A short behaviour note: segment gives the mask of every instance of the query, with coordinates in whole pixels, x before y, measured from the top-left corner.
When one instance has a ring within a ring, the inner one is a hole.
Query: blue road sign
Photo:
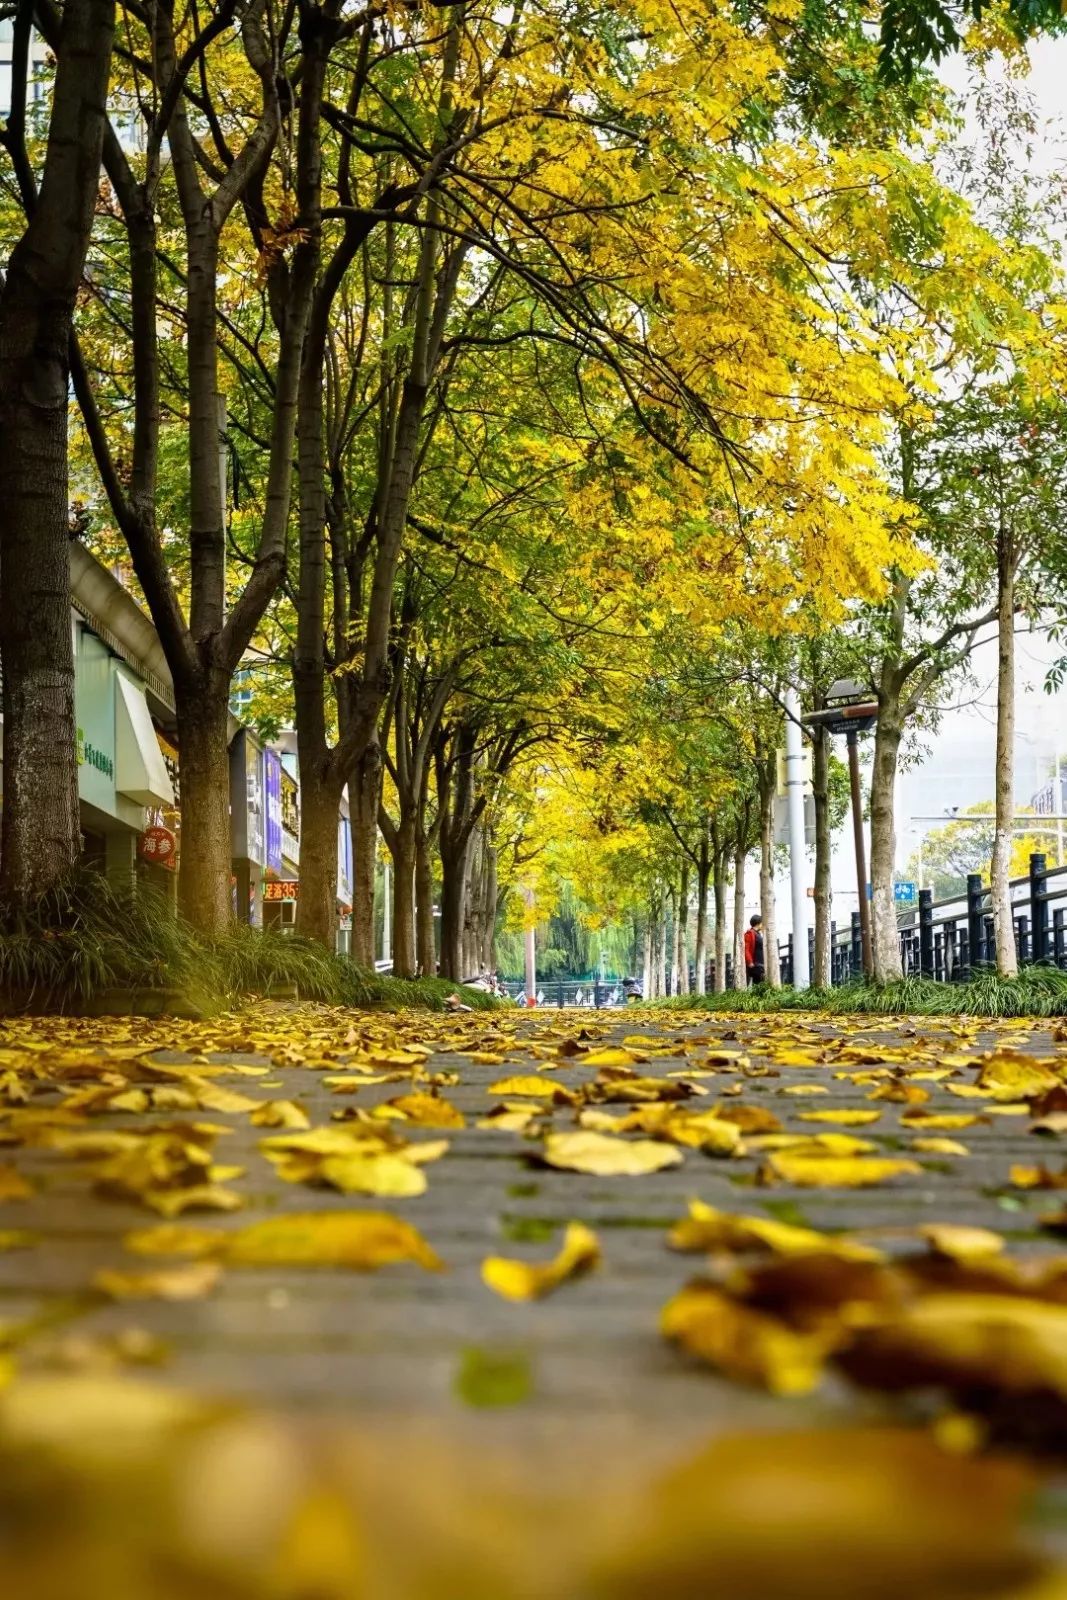
[[[899,904],[914,905],[917,901],[917,885],[913,882],[894,882],[893,891],[894,901]],[[872,884],[868,881],[866,888],[867,899],[871,900],[873,896]]]

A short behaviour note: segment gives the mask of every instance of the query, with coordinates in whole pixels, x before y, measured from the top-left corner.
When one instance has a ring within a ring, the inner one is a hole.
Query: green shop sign
[[[110,780],[114,781],[114,764],[112,758],[105,752],[99,749],[86,739],[83,730],[79,727],[77,731],[77,756],[78,766],[87,765],[102,773]]]

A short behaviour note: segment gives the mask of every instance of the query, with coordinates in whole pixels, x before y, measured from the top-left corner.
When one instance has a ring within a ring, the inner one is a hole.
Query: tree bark
[[[3,744],[4,778],[0,893],[8,902],[26,903],[60,880],[80,854],[73,645],[69,584],[68,403],[72,318],[89,240],[98,187],[114,29],[114,0],[69,0],[63,14],[43,179],[27,226],[10,259],[0,298],[0,652],[3,664]],[[14,25],[11,114],[5,132],[9,148],[21,156],[25,114],[24,65],[29,47],[29,7],[23,7]]]
[[[655,999],[655,973],[653,959],[653,908],[650,900],[646,916],[643,943],[642,995],[645,1000]]]
[[[441,946],[440,969],[443,976],[459,982],[463,977],[465,912],[465,892],[467,880],[467,841],[457,852],[442,849]]]
[[[829,800],[829,737],[824,729],[818,729],[813,736],[813,799],[815,818],[815,923],[813,984],[817,987],[829,987],[831,979],[830,923],[831,917],[831,842]]]
[[[298,904],[297,928],[300,934],[332,949],[336,948],[337,925],[337,879],[338,857],[337,843],[341,785],[330,772],[308,771],[308,764],[301,763],[301,778],[300,898]]]
[[[711,843],[706,827],[702,836],[697,865],[697,900],[694,961],[694,992],[702,995],[706,992],[708,912],[708,887],[711,868]]]
[[[775,787],[772,775],[762,786],[761,795],[760,830],[760,905],[764,946],[765,980],[770,987],[780,987],[780,968],[777,938],[774,881],[774,821]]]
[[[871,826],[870,879],[872,887],[871,922],[874,981],[881,985],[902,979],[902,969],[896,907],[893,896],[893,877],[896,845],[894,808],[897,766],[902,730],[899,693],[891,682],[884,680],[879,697],[879,716],[876,728],[870,799]]]
[[[423,825],[417,829],[415,881],[416,885],[416,953],[419,973],[423,976],[435,976],[437,968],[434,922],[434,880],[432,847]]]
[[[222,931],[232,919],[230,805],[227,681],[223,687],[199,678],[175,681],[174,687],[181,767],[182,830],[179,881],[179,906],[184,916],[201,930]]]
[[[353,901],[351,959],[359,967],[373,971],[375,959],[374,895],[382,764],[377,742],[365,748],[350,770],[348,786],[352,848]]]
[[[745,914],[745,871],[747,848],[739,843],[734,852],[733,939],[734,984],[737,989],[747,988],[747,979],[744,954]]]
[[[683,860],[680,872],[677,907],[676,931],[677,965],[677,983],[676,994],[687,994],[689,989],[688,934],[689,906],[689,864],[687,860]]]
[[[656,951],[655,957],[657,974],[657,995],[662,998],[666,993],[668,926],[668,910],[666,894],[661,891],[658,904]]]
[[[995,786],[995,831],[991,865],[991,894],[995,933],[997,972],[1004,978],[1017,977],[1018,969],[1010,886],[1010,870],[1013,835],[1015,702],[1015,593],[1013,540],[1003,512],[997,534],[997,631],[998,653]],[[1055,810],[1060,810],[1060,797],[1057,785]]]
[[[410,818],[404,818],[399,826],[387,838],[393,860],[393,973],[399,977],[410,978],[415,976],[417,960],[415,933],[415,888],[414,884],[416,845],[414,821]]]
[[[713,872],[715,915],[714,934],[714,958],[715,964],[714,987],[716,993],[726,992],[727,877],[727,850],[724,844],[716,847],[713,857]]]

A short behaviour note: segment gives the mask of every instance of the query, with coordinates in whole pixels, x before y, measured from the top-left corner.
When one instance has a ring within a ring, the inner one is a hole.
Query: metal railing
[[[920,889],[917,908],[897,914],[903,974],[944,982],[964,981],[996,965],[996,943],[990,891],[977,873],[968,874],[966,893],[935,902],[930,889]],[[1049,869],[1044,853],[1033,853],[1027,877],[1011,880],[1015,944],[1019,965],[1051,965],[1067,969],[1067,867]],[[841,929],[831,922],[831,981],[835,986],[862,978],[862,943],[859,912],[852,913],[849,927]],[[778,944],[783,984],[792,982],[793,936]],[[813,968],[814,932],[808,929],[809,953]]]
[[[584,980],[545,978],[538,982],[537,991],[541,998],[541,1006],[607,1008],[625,1006],[626,1000],[622,980],[592,978]],[[501,986],[513,1000],[525,993],[525,986],[521,981],[505,980]]]

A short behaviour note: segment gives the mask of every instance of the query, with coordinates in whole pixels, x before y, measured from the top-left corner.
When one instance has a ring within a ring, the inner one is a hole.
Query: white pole
[[[391,916],[392,910],[390,876],[390,863],[386,862],[383,867],[382,887],[383,891],[383,923],[382,956],[383,962],[389,962],[391,958]]]
[[[805,829],[804,822],[804,759],[802,735],[799,719],[801,708],[797,688],[789,687],[785,695],[786,727],[785,732],[786,754],[786,782],[793,930],[793,985],[796,990],[807,989],[810,985],[807,917]]]
[[[533,921],[533,908],[535,896],[531,889],[527,888],[523,891],[526,908],[525,949],[525,990],[528,1007],[536,1004],[537,985],[536,976],[536,928]]]

